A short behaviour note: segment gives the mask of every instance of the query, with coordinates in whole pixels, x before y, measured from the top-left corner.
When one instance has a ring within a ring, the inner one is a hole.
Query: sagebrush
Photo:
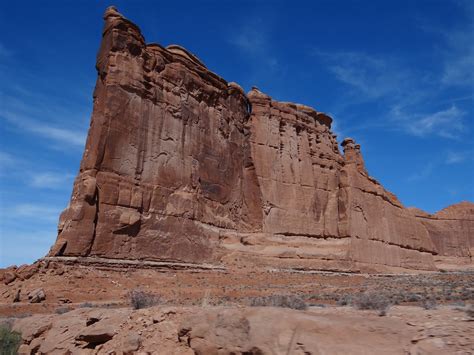
[[[138,289],[136,289],[129,292],[129,298],[131,306],[135,309],[140,309],[154,306],[155,305],[162,304],[163,302],[162,298],[158,295],[152,293],[148,293]]]
[[[353,297],[351,301],[352,305],[358,309],[365,310],[378,310],[380,315],[385,315],[387,311],[391,305],[391,301],[386,295],[377,293],[363,293]]]
[[[255,297],[250,300],[250,306],[254,306],[258,307],[260,306],[281,307],[295,309],[299,310],[303,310],[307,309],[307,305],[303,299],[297,296],[289,295],[270,295],[272,296],[260,297]]]

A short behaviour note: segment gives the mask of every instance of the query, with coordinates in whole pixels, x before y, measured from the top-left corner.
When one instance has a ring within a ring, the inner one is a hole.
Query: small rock
[[[31,353],[30,347],[26,344],[21,344],[17,351],[17,354],[20,355],[30,355]]]
[[[35,338],[30,342],[29,346],[31,351],[31,353],[35,354],[39,349],[41,345],[44,341],[44,338],[40,337],[36,338]],[[28,354],[30,354],[29,352]]]
[[[28,298],[30,303],[39,303],[45,300],[46,299],[46,295],[44,290],[41,288],[39,288],[32,291],[28,294]]]
[[[115,331],[112,326],[102,325],[94,326],[85,328],[77,335],[75,339],[81,341],[87,342],[87,343],[96,345],[105,343],[113,338],[115,334]]]
[[[138,333],[130,333],[122,339],[120,347],[124,354],[126,355],[135,353],[137,351],[141,344],[141,339]]]
[[[3,281],[5,285],[7,285],[13,282],[17,277],[16,273],[12,272],[6,272],[3,277]]]
[[[39,266],[38,264],[27,265],[25,264],[26,265],[21,265],[15,272],[19,279],[24,280],[31,278],[38,270]]]
[[[19,302],[20,302],[21,294],[21,289],[18,289],[15,294],[13,300],[14,303]]]

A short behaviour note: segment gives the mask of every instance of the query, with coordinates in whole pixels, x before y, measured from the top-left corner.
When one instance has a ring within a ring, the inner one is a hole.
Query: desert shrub
[[[68,312],[72,310],[72,308],[65,306],[64,307],[60,307],[56,308],[55,313],[60,315]]]
[[[391,305],[390,299],[383,294],[373,293],[362,293],[352,299],[352,305],[356,308],[362,310],[379,310],[379,315],[384,316]]]
[[[163,302],[160,296],[156,295],[157,294],[148,293],[138,289],[135,289],[129,292],[129,297],[131,306],[135,309],[140,309],[154,306],[155,305],[162,304]]]
[[[287,295],[270,295],[272,296],[260,297],[255,297],[250,300],[250,306],[259,307],[263,306],[276,307],[290,308],[292,309],[303,310],[307,309],[307,305],[304,300],[297,296]]]
[[[337,305],[340,306],[347,306],[352,304],[352,297],[350,295],[344,294],[346,295],[342,295],[337,301]]]
[[[462,287],[462,288],[460,291],[460,299],[465,301],[468,300],[473,300],[474,298],[474,291],[471,289],[466,288],[468,287]]]
[[[437,305],[436,300],[433,298],[426,298],[422,300],[421,305],[424,309],[428,310],[432,309],[436,309]]]
[[[398,293],[399,294],[392,294],[390,298],[392,304],[394,305],[398,305],[403,302],[405,298],[402,294]]]
[[[406,295],[405,294],[404,300],[407,302],[418,302],[421,298],[421,296],[415,293],[410,293]]]
[[[0,354],[5,355],[16,355],[21,342],[21,335],[17,332],[11,330],[8,326],[4,325],[0,325]]]

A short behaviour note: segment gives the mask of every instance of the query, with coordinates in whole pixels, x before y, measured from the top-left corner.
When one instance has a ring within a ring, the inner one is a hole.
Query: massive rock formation
[[[351,138],[343,141],[344,154],[340,153],[335,136],[331,132],[331,118],[307,106],[275,101],[254,87],[247,95],[236,83],[229,83],[207,69],[197,57],[177,45],[165,47],[146,43],[138,27],[126,19],[113,8],[106,10],[102,43],[97,58],[98,77],[94,97],[94,109],[80,172],[76,179],[70,204],[60,217],[58,238],[49,256],[78,256],[231,265],[356,271],[369,268],[382,270],[386,268],[435,269],[433,254],[472,256],[473,241],[473,209],[464,219],[452,219],[449,209],[435,219],[419,216],[407,209],[366,172],[359,147]]]

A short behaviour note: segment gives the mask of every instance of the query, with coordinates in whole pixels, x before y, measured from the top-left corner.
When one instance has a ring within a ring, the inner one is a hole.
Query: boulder
[[[11,271],[8,271],[3,274],[3,276],[2,281],[7,285],[11,283],[16,280],[17,276],[15,272]]]
[[[39,303],[45,300],[46,299],[46,295],[44,290],[42,288],[38,288],[28,293],[28,299],[30,303]]]
[[[79,341],[83,341],[94,346],[105,343],[113,338],[115,334],[115,326],[111,324],[108,325],[104,324],[99,324],[101,325],[87,327],[81,330],[75,339]]]

